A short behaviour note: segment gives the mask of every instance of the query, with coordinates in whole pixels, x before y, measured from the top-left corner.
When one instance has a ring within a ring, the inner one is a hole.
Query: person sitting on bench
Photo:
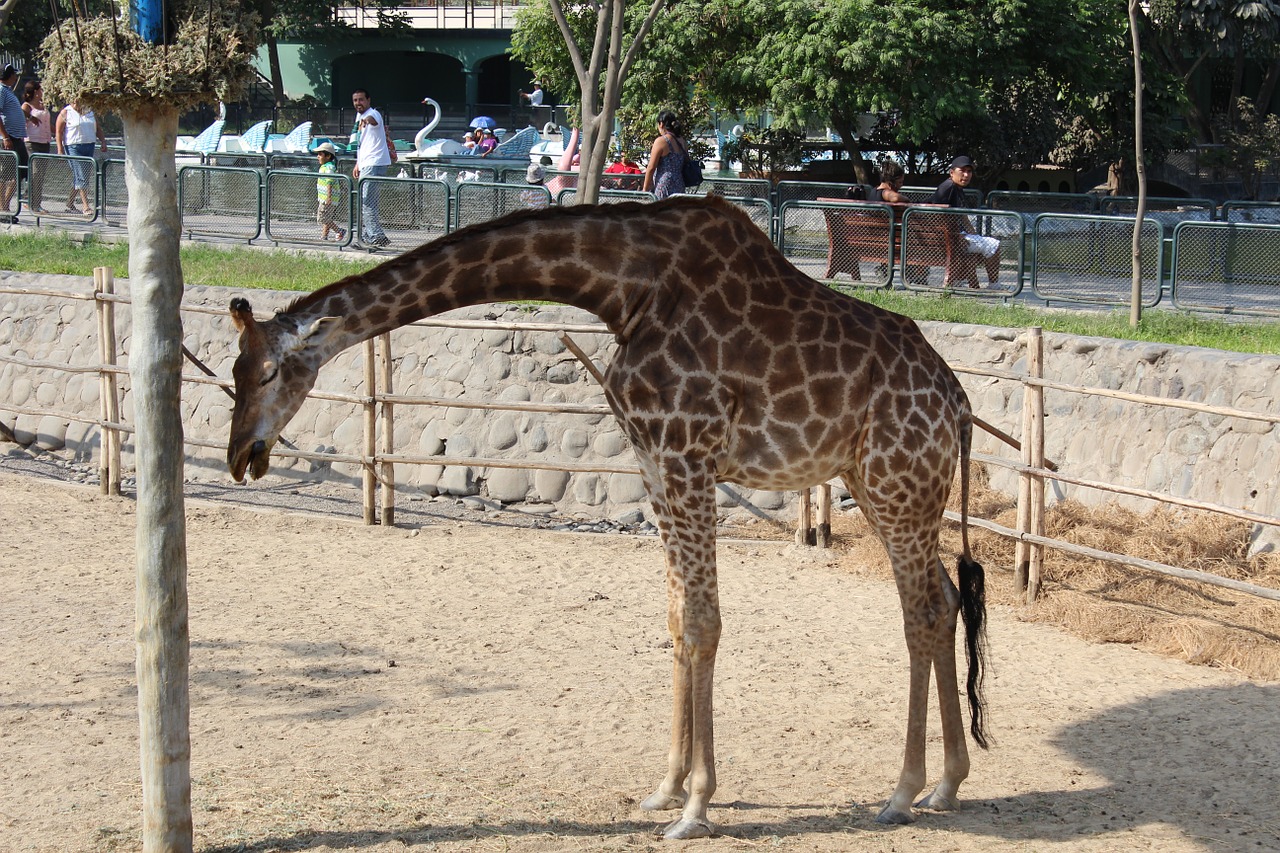
[[[961,155],[954,158],[948,169],[949,178],[943,181],[928,202],[961,208],[968,207],[964,190],[972,182],[974,171],[973,161],[967,156]],[[972,222],[966,217],[960,222],[960,231],[965,240],[968,251],[983,258],[989,282],[993,286],[998,283],[1000,264],[1000,243],[998,239],[972,232]],[[975,270],[969,287],[978,288]]]

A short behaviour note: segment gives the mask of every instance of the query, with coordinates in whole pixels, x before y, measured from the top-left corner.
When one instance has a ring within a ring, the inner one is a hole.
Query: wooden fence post
[[[363,404],[364,416],[362,478],[362,497],[364,524],[371,525],[376,524],[376,474],[373,460],[376,455],[376,403],[374,398],[377,393],[377,374],[374,339],[367,339],[363,345],[363,361],[366,399]]]
[[[394,463],[385,460],[380,467],[381,491],[381,524],[385,527],[394,526],[395,490],[395,480]],[[393,371],[390,333],[385,333],[379,337],[380,362],[383,394],[388,395],[393,394]],[[394,453],[394,403],[387,401],[382,403],[382,453],[389,455]]]
[[[1014,576],[1016,589],[1025,590],[1028,582],[1029,552],[1029,543],[1022,537],[1030,532],[1031,494],[1031,477],[1027,472],[1020,472],[1018,478],[1018,482],[1015,529],[1019,537],[1015,543]],[[1033,385],[1024,382],[1021,412],[1021,460],[1024,465],[1028,464],[1031,430],[1030,401]],[[1025,339],[1028,354],[1032,347],[1033,329],[1028,329]],[[1028,375],[1030,371],[1030,355],[1027,359]]]
[[[798,521],[795,536],[795,544],[802,546],[813,544],[811,537],[814,535],[811,496],[811,491],[808,487],[798,491]]]
[[[1044,467],[1044,387],[1036,384],[1028,387],[1029,407],[1028,417],[1029,431],[1023,449],[1023,461],[1036,469]],[[1034,474],[1029,477],[1029,501],[1028,532],[1039,537],[1044,537],[1045,480],[1042,475]],[[1029,548],[1029,562],[1027,578],[1027,602],[1032,604],[1039,595],[1044,556],[1044,545],[1032,543]],[[1028,345],[1028,374],[1035,379],[1042,379],[1044,374],[1042,328],[1034,327],[1029,330]]]
[[[101,429],[100,489],[103,494],[119,496],[121,485],[121,436],[119,431],[108,425],[119,423],[119,394],[116,374],[109,369],[100,372],[100,413],[104,423]],[[110,267],[96,267],[94,271],[95,303],[98,322],[100,361],[107,369],[117,366],[117,347],[115,331],[114,302],[104,297],[115,295],[113,271]]]
[[[816,546],[824,549],[830,547],[831,539],[831,519],[832,489],[830,483],[824,483],[818,488],[817,507],[818,522],[816,532]]]

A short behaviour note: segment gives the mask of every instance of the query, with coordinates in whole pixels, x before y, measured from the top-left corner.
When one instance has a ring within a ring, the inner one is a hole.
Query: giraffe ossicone
[[[721,628],[715,558],[716,482],[773,490],[800,489],[841,477],[889,554],[899,594],[910,663],[906,745],[898,784],[877,819],[888,824],[913,820],[912,804],[924,788],[927,697],[932,672],[937,684],[944,745],[943,777],[921,807],[952,809],[969,768],[957,674],[955,636],[960,614],[964,615],[970,733],[985,748],[982,691],[985,609],[982,567],[970,557],[967,530],[968,471],[972,416],[968,399],[955,375],[912,320],[835,292],[794,268],[744,213],[719,199],[677,198],[658,203],[566,207],[518,213],[456,232],[302,297],[271,319],[259,322],[243,298],[230,303],[241,349],[233,369],[237,396],[228,445],[228,465],[235,480],[267,473],[270,449],[309,391],[321,366],[347,347],[410,322],[457,307],[510,300],[553,300],[593,311],[618,338],[616,355],[603,376],[606,398],[634,448],[665,548],[669,630],[674,649],[672,730],[666,775],[643,806],[682,811],[666,831],[667,838],[701,837],[715,832],[706,812],[716,786],[712,717],[712,676]],[[954,582],[939,557],[940,523],[958,464],[961,473],[962,549]]]

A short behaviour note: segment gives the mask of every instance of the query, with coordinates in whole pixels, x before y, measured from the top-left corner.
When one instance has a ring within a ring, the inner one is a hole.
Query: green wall
[[[450,109],[471,111],[478,104],[519,104],[517,91],[528,90],[531,76],[522,64],[509,58],[510,32],[506,30],[448,32],[434,31],[409,37],[384,37],[364,35],[321,44],[281,42],[278,47],[285,93],[291,99],[309,96],[332,106],[348,106],[352,89],[367,88],[375,104],[416,103],[428,95]],[[258,68],[269,79],[269,67],[265,47],[259,51]]]

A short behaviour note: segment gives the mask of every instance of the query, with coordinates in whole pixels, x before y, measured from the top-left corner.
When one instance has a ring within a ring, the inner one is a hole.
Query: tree
[[[1201,142],[1219,142],[1222,129],[1232,128],[1250,66],[1261,72],[1255,105],[1259,115],[1266,115],[1280,79],[1280,2],[1276,0],[1155,0],[1146,11],[1138,9],[1153,63],[1180,82],[1183,91],[1186,116]],[[1212,72],[1215,65],[1226,71],[1230,86],[1225,98],[1217,98],[1197,89],[1197,77]],[[1225,108],[1226,120],[1216,127],[1212,115],[1214,106]]]
[[[180,231],[174,151],[179,110],[235,95],[247,81],[255,48],[256,17],[232,3],[168,0],[174,30],[165,34],[168,44],[150,44],[111,15],[62,23],[43,43],[44,86],[53,96],[120,115],[124,121],[126,185],[129,193],[130,279],[134,328],[130,367],[136,417],[135,448],[137,476],[137,595],[136,644],[141,755],[144,853],[190,853],[192,846],[188,673],[189,661],[183,485],[184,448],[180,407],[182,357]]]
[[[10,16],[17,4],[18,0],[3,0],[0,4],[0,32],[3,32]]]
[[[549,0],[549,11],[562,40],[565,52],[550,46],[545,21],[536,5],[517,18],[517,33],[527,26],[531,31],[528,37],[518,40],[513,33],[513,50],[552,90],[579,93],[578,123],[581,128],[581,154],[576,202],[582,203],[598,202],[601,179],[625,80],[655,20],[669,0],[652,0],[643,19],[629,26],[626,0],[596,0],[567,7],[559,0]],[[522,45],[536,45],[541,56],[535,57],[522,53]],[[566,57],[573,76],[565,74],[563,61]],[[589,52],[582,47],[590,44]]]
[[[24,71],[30,71],[36,66],[41,44],[54,28],[54,9],[60,7],[59,18],[70,17],[69,8],[61,4],[52,4],[46,0],[5,0],[0,6],[0,50],[20,58]],[[78,0],[76,6],[77,14],[83,16],[104,15],[114,8],[111,0]],[[15,8],[21,8],[21,14],[10,15]],[[9,14],[7,22],[3,19]]]

